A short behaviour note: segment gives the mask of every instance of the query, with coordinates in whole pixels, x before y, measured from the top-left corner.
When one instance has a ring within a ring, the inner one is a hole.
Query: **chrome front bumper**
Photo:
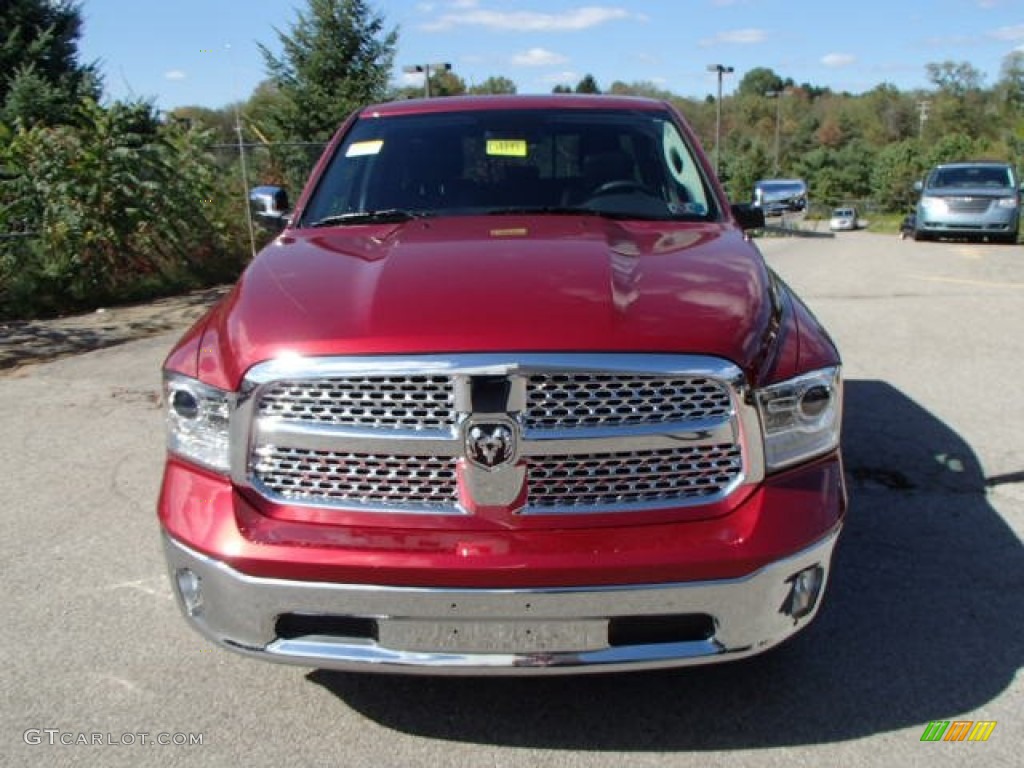
[[[829,577],[833,550],[839,533],[837,529],[808,548],[739,579],[687,583],[541,589],[488,589],[410,588],[291,581],[251,577],[196,552],[164,534],[165,550],[176,597],[187,619],[199,632],[226,648],[266,660],[327,669],[407,673],[480,675],[603,672],[683,666],[731,660],[760,653],[788,638],[814,618]],[[706,618],[709,630],[704,637],[680,641],[613,642],[611,623],[698,616]],[[821,593],[807,614],[795,619],[784,611],[792,599],[794,574],[815,566],[822,568]],[[331,632],[279,635],[281,616],[318,617],[336,618]],[[184,600],[178,575],[192,573],[185,581],[199,584],[199,603]],[[360,627],[351,633],[337,627]]]

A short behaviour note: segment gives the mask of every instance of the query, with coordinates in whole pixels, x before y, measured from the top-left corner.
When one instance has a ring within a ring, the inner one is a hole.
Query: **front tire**
[[[915,229],[913,233],[913,239],[918,242],[926,241],[931,238],[929,238],[929,234],[922,230]]]

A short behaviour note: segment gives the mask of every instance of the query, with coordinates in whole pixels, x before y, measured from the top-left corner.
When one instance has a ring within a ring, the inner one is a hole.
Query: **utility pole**
[[[715,172],[718,176],[720,169],[721,118],[722,106],[722,90],[723,76],[734,72],[734,67],[720,64],[713,64],[706,67],[708,71],[717,73],[716,127],[714,160]]]
[[[451,63],[444,62],[440,63],[436,63],[420,65],[409,65],[403,67],[403,72],[408,74],[419,73],[424,73],[424,97],[429,99],[431,97],[430,86],[430,78],[432,72],[444,71],[445,72],[452,70]]]
[[[930,107],[930,102],[926,100],[917,102],[917,106],[919,114],[919,140],[923,135],[924,125],[927,120]]]
[[[765,92],[765,96],[776,100],[775,140],[774,145],[774,152],[773,175],[778,177],[780,164],[781,128],[781,109],[782,97],[788,94],[788,90],[770,90]]]

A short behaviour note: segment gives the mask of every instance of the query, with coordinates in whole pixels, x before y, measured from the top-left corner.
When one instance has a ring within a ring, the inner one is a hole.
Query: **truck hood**
[[[594,217],[488,216],[419,220],[403,224],[288,231],[272,243],[253,261],[232,292],[212,314],[199,348],[199,375],[210,383],[234,389],[251,365],[285,355],[307,356],[522,351],[588,351],[696,353],[724,357],[750,372],[772,321],[767,269],[757,249],[732,225],[708,223],[620,222]]]

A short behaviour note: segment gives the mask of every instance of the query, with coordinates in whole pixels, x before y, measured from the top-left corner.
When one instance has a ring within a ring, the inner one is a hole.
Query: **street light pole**
[[[781,133],[781,98],[787,92],[780,90],[770,90],[765,92],[766,97],[776,99],[776,116],[773,171],[773,175],[777,177],[779,173],[780,147]]]
[[[424,73],[424,96],[429,99],[431,97],[430,86],[430,80],[431,72],[444,71],[451,71],[451,63],[443,62],[441,63],[436,63],[420,65],[409,65],[403,67],[403,72],[408,74],[419,73]]]
[[[720,168],[721,115],[722,105],[722,91],[723,75],[735,72],[733,67],[720,64],[707,65],[708,71],[717,73],[716,127],[714,160],[715,172],[718,176]]]

